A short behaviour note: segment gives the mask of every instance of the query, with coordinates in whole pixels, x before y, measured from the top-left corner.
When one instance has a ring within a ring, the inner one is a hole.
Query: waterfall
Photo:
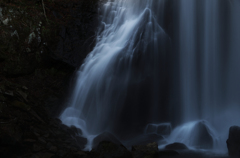
[[[219,135],[219,142],[215,146],[217,149],[226,151],[226,142],[229,127],[233,125],[239,125],[240,116],[239,115],[240,110],[239,105],[239,69],[238,71],[239,63],[239,52],[240,48],[239,44],[236,44],[240,37],[239,23],[237,19],[240,14],[239,10],[240,2],[235,0],[231,1],[207,0],[198,1],[182,0],[180,2],[180,9],[179,39],[180,47],[179,51],[180,57],[180,70],[181,108],[181,123],[203,119],[207,120],[218,132],[215,134]]]
[[[159,24],[163,10],[161,8],[164,4],[163,0],[158,1],[152,0],[139,1],[129,0],[124,0],[112,1],[110,0],[104,4],[102,11],[102,22],[98,33],[96,46],[88,56],[83,64],[77,73],[77,81],[74,89],[69,107],[65,109],[60,118],[67,125],[74,125],[82,129],[86,137],[99,134],[105,131],[109,131],[115,133],[123,128],[128,128],[138,124],[141,116],[147,115],[143,121],[151,122],[158,117],[159,93],[160,81],[162,77],[161,74],[164,70],[164,57],[166,53],[166,46],[170,39],[163,29]],[[141,106],[140,98],[143,96],[148,97],[145,107],[145,111],[137,109]],[[129,110],[131,113],[129,116]]]
[[[181,133],[191,133],[199,120],[207,120],[202,123],[218,143],[213,147],[226,151],[226,140],[228,128],[232,125],[239,125],[240,83],[239,63],[240,59],[240,33],[239,10],[240,4],[239,0],[130,0],[108,0],[100,9],[99,16],[101,20],[97,34],[97,41],[93,51],[89,54],[76,74],[77,78],[69,104],[60,117],[65,125],[74,125],[83,130],[83,135],[91,141],[95,136],[105,131],[112,132],[121,139],[127,139],[133,135],[144,133],[147,126],[152,125],[166,124],[171,127],[170,122],[175,126],[180,125],[168,136],[171,142],[180,141]],[[169,12],[166,8],[170,3],[173,14],[169,16]],[[193,144],[186,141],[188,137],[184,137],[182,143]]]

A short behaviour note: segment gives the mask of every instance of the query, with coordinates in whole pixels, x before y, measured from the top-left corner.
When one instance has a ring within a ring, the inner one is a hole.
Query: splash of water
[[[171,134],[167,138],[167,140],[168,144],[176,142],[179,142],[184,144],[190,147],[196,148],[211,149],[216,147],[218,141],[218,137],[216,137],[216,132],[208,122],[204,120],[199,120],[201,121],[195,121],[186,123],[175,128]]]

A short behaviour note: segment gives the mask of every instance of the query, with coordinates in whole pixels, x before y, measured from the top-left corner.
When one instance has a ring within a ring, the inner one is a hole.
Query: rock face
[[[48,157],[43,154],[50,154],[51,156],[55,156],[62,157],[68,154],[72,154],[77,152],[78,150],[82,150],[85,146],[87,142],[86,138],[84,138],[79,135],[72,135],[74,130],[62,124],[59,119],[53,119],[41,110],[41,114],[36,113],[34,107],[31,107],[31,110],[27,110],[17,107],[11,106],[10,107],[0,104],[1,111],[5,114],[0,117],[1,121],[0,132],[0,157],[21,157],[27,154],[31,157],[42,155],[42,157]]]
[[[29,0],[15,1],[2,0],[0,3],[0,158],[21,157],[37,157],[41,158],[60,157],[83,157],[87,154],[79,151],[85,147],[87,140],[81,136],[82,131],[74,126],[70,127],[63,125],[59,119],[53,118],[59,115],[61,107],[65,104],[64,99],[69,85],[69,81],[75,69],[80,63],[76,64],[75,60],[81,62],[89,52],[87,48],[83,48],[83,45],[90,46],[89,42],[94,43],[94,36],[97,19],[98,0],[69,0],[45,1],[46,18],[43,13],[42,1],[38,0],[30,1]]]
[[[61,7],[71,11],[70,15],[72,16],[72,20],[70,20],[66,25],[62,25],[59,34],[60,38],[57,39],[58,43],[55,45],[49,46],[53,54],[56,59],[61,60],[75,67],[80,66],[82,62],[95,45],[95,39],[99,20],[98,19],[98,6],[99,0],[87,0],[89,1],[82,0],[75,1],[69,2],[70,1],[55,2]],[[61,12],[56,8],[53,12],[54,16],[58,19],[62,19]]]
[[[230,126],[229,132],[229,136],[226,142],[227,143],[228,151],[229,156],[238,157],[240,157],[240,127],[238,126],[232,126],[231,128]]]
[[[207,121],[203,120],[199,121],[195,121],[184,124],[174,129],[169,138],[169,141],[172,142],[178,142],[188,145],[186,146],[191,146],[198,149],[212,149],[213,147],[214,142],[216,139],[214,136],[214,132],[212,128],[210,126]]]
[[[121,145],[121,142],[112,134],[108,132],[105,132],[101,134],[94,138],[92,148],[94,149],[98,146],[100,142],[106,141],[111,142],[118,145]]]
[[[146,128],[146,131],[144,131],[148,134],[153,134],[151,133],[162,135],[169,135],[171,133],[172,129],[171,124],[169,123],[162,123],[158,124],[148,124]]]
[[[164,157],[162,158],[167,157],[174,157],[174,156],[178,157],[180,155],[177,151],[173,150],[162,150],[158,152],[158,157]]]
[[[123,145],[118,145],[108,141],[104,141],[100,142],[95,151],[99,158],[132,158],[131,152],[126,149]]]
[[[160,142],[158,141],[163,140],[163,137],[161,135],[153,134],[143,134],[145,135],[141,135],[136,137],[129,142],[131,143],[127,143],[123,144],[129,149],[133,146],[131,145],[141,145],[145,146],[147,144],[154,142]]]
[[[146,145],[136,145],[132,146],[132,151],[141,151],[145,152],[150,151],[158,151],[158,144],[155,142],[151,142],[153,143],[149,143]]]
[[[195,126],[195,127],[192,132],[194,140],[193,139],[194,144],[193,145],[198,148],[207,149],[212,149],[213,147],[213,139],[209,130],[204,121],[199,121]]]
[[[170,157],[179,156],[179,153],[177,151],[169,149],[160,150],[159,152],[158,148],[158,144],[155,142],[150,143],[145,145],[136,145],[132,146],[132,154],[134,158],[159,158]]]
[[[185,144],[181,143],[176,143],[178,142],[171,144],[170,144],[166,146],[165,145],[165,149],[172,150],[181,150],[188,149],[188,148]]]
[[[153,158],[158,157],[158,144],[155,142],[150,143],[145,145],[136,145],[132,146],[132,154],[134,158],[146,158],[144,157],[148,158],[146,157]]]
[[[74,67],[79,67],[86,56],[92,49],[95,44],[95,39],[99,20],[98,18],[99,0],[87,0],[89,1],[81,0],[69,0],[45,1],[46,18],[43,13],[42,1],[37,0],[35,1],[24,0],[20,2],[18,1],[4,1],[6,0],[0,2],[0,32],[1,36],[0,41],[0,62],[3,62],[4,69],[1,70],[9,76],[14,76],[27,75],[33,73],[45,56],[49,55],[56,60],[64,62]],[[27,6],[32,9],[24,9]]]

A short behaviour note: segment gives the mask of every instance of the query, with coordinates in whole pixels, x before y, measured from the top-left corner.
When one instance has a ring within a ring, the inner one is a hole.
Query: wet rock
[[[154,134],[155,133],[151,134],[147,134],[139,136],[135,138],[131,141],[131,144],[138,145],[146,145],[153,142],[157,142],[163,139],[164,138],[160,135]],[[129,148],[129,146],[126,147]]]
[[[54,145],[52,143],[48,142],[46,146],[46,150],[47,149],[51,152],[56,153],[58,150],[58,148]]]
[[[149,134],[154,133],[160,135],[169,135],[171,133],[172,129],[171,124],[169,123],[162,123],[158,124],[148,124],[146,128],[146,133]]]
[[[47,138],[51,135],[48,133],[46,134],[44,134],[43,137]]]
[[[226,140],[228,151],[229,156],[238,157],[240,157],[240,127],[238,126],[233,126],[231,127],[230,127],[229,131],[229,135],[227,141]]]
[[[71,152],[77,152],[78,150],[79,149],[75,147],[71,147],[69,148]]]
[[[28,101],[27,97],[29,97],[27,96],[29,95],[24,92],[18,89],[16,91],[18,95],[20,95],[27,103]]]
[[[14,96],[13,91],[6,91],[4,94],[8,96]]]
[[[92,0],[90,1],[78,1],[76,10],[73,10],[70,8],[72,11],[72,15],[74,18],[79,20],[70,21],[68,25],[66,26],[63,25],[59,35],[61,37],[58,41],[58,45],[53,48],[50,49],[53,50],[54,56],[56,59],[61,60],[75,67],[79,65],[84,59],[89,52],[91,51],[94,46],[95,40],[95,36],[96,26],[98,26],[98,4],[99,0]],[[61,16],[58,12],[54,11],[53,13],[56,18],[60,18],[61,20]],[[65,7],[63,8],[67,8],[72,5],[69,3],[66,5],[60,4]],[[79,53],[79,50],[81,50],[81,53]]]
[[[71,127],[70,125],[70,128],[72,132],[73,135],[82,135],[82,130],[72,125]]]
[[[32,144],[36,142],[36,140],[34,139],[26,139],[22,141],[25,143],[30,144]]]
[[[55,119],[51,119],[49,124],[55,127],[59,127],[62,123],[62,121],[60,119],[56,118]]]
[[[172,144],[170,144],[165,146],[165,149],[172,150],[181,150],[188,149],[188,148],[185,144],[176,142]]]
[[[53,146],[52,143],[48,142],[46,146],[46,147],[48,150]]]
[[[37,142],[35,141],[39,138],[38,137],[37,138],[33,131],[29,129],[29,126],[26,126],[26,129],[23,134],[23,140],[27,142]]]
[[[180,142],[186,144],[186,145],[194,147],[198,149],[212,149],[213,147],[214,140],[216,140],[216,137],[214,136],[214,132],[207,121],[203,120],[199,120],[201,121],[197,121],[189,122],[178,127],[173,131],[169,139],[173,140],[176,142]]]
[[[158,144],[155,142],[151,142],[153,143],[150,143],[146,145],[136,145],[132,146],[132,153],[134,158],[148,158],[146,157],[153,158],[157,158],[158,154]]]
[[[206,149],[212,149],[213,147],[213,139],[209,130],[207,126],[205,121],[199,121],[195,126],[192,132],[193,144],[191,144],[197,148]]]
[[[36,132],[34,132],[35,136],[39,137],[41,135]]]
[[[156,134],[146,134],[148,135],[144,135],[144,139],[142,140],[142,144],[145,143],[145,144],[153,142],[158,142],[158,141],[163,139],[164,138],[160,135]]]
[[[0,145],[3,146],[11,146],[16,145],[17,142],[15,138],[8,135],[1,135],[0,140]]]
[[[87,139],[83,137],[77,136],[76,135],[75,139],[80,148],[80,149],[84,149],[87,143]]]
[[[38,144],[34,144],[33,147],[33,151],[36,152],[43,150],[44,148],[42,145]]]
[[[56,157],[55,154],[49,153],[38,153],[40,154],[36,154],[35,157],[36,158],[52,158]]]
[[[64,150],[59,150],[58,153],[59,156],[62,157],[66,157],[66,156],[68,152]]]
[[[141,151],[145,152],[150,151],[158,151],[158,144],[155,142],[151,142],[153,143],[150,143],[146,145],[136,145],[132,146],[132,151]]]
[[[154,142],[147,144],[147,146],[146,147],[151,150],[157,151],[158,149],[158,144],[155,142]]]
[[[11,155],[13,152],[13,157],[22,155],[26,150],[24,147],[24,145],[20,142],[17,141],[14,137],[15,136],[11,136],[7,134],[1,134],[0,137],[0,153],[3,150],[5,154],[7,154]],[[0,157],[2,156],[1,154]]]
[[[41,1],[27,1],[23,0],[20,4],[17,0],[14,4],[10,1],[2,1],[0,20],[3,15],[5,20],[7,17],[12,19],[7,26],[0,27],[0,32],[3,33],[0,39],[0,50],[1,48],[0,59],[1,64],[0,73],[0,117],[1,121],[0,130],[0,158],[22,157],[31,158],[49,158],[64,157],[70,152],[75,152],[75,156],[80,157],[84,157],[82,153],[77,152],[87,144],[87,139],[76,135],[82,134],[81,130],[74,127],[67,127],[63,125],[59,119],[50,118],[57,115],[60,108],[61,96],[65,95],[65,89],[69,79],[75,68],[67,64],[78,66],[81,60],[77,59],[83,59],[91,50],[82,49],[78,49],[84,47],[91,47],[89,43],[94,43],[94,37],[86,41],[91,36],[95,35],[95,23],[98,19],[98,0],[82,1],[70,1],[66,2],[67,12],[70,10],[74,18],[64,19],[65,22],[58,23],[61,19],[54,21],[51,17],[52,9],[62,15],[61,6],[55,5],[59,1],[46,3],[49,13],[48,19],[53,22],[47,24],[42,12],[37,8],[41,8]],[[62,28],[58,25],[64,25],[65,29],[63,28],[62,38],[58,39],[59,35],[57,28]],[[14,16],[6,14],[6,10],[17,7],[13,12]],[[24,9],[26,6],[35,8],[34,12]],[[83,12],[93,15],[93,18],[86,17]],[[56,51],[58,43],[61,48],[60,52]],[[52,103],[48,101],[49,98],[56,98]],[[33,26],[31,29],[24,25]],[[29,16],[31,13],[38,16]],[[24,23],[19,23],[19,17],[22,22]],[[92,5],[93,9],[85,9],[91,7]],[[84,23],[85,20],[89,20],[88,22]],[[7,132],[8,135],[2,134]],[[77,6],[77,14],[75,9]],[[63,46],[59,40],[63,42]],[[82,44],[79,48],[79,43]]]
[[[11,101],[11,105],[15,107],[25,111],[29,111],[31,108],[32,107],[22,102],[17,101],[13,101],[12,103]]]
[[[173,150],[162,150],[158,152],[158,156],[160,157],[169,156],[176,156],[180,155],[177,151]]]
[[[8,152],[4,151],[5,152],[1,151],[3,152],[0,152],[1,158],[17,158],[17,156],[10,152]]]
[[[51,146],[49,149],[49,151],[53,152],[53,153],[57,152],[58,148],[55,146]]]
[[[106,157],[113,158],[132,158],[132,156],[130,152],[122,145],[117,144],[107,141],[103,141],[101,142],[100,142],[98,146],[96,148],[95,152],[98,153],[99,157],[100,158],[108,158]]]
[[[94,138],[92,148],[95,149],[98,145],[100,142],[105,141],[113,142],[114,144],[121,145],[121,142],[112,134],[108,132],[105,132],[101,134]]]
[[[42,138],[38,138],[38,141],[42,144],[46,144],[47,142]]]
[[[66,157],[67,158],[89,158],[89,157],[85,152],[79,151],[77,152],[68,154]]]
[[[66,131],[64,132],[71,133],[72,132],[70,128],[66,125],[64,124],[60,124],[59,128],[61,128],[61,130]]]

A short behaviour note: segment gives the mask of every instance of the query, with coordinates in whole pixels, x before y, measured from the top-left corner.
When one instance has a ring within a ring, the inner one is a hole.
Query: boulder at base
[[[107,141],[115,143],[113,144],[121,145],[122,143],[112,134],[108,132],[105,132],[101,134],[94,138],[92,148],[94,149],[98,146],[100,142]]]
[[[132,154],[134,158],[154,158],[158,157],[158,144],[155,142],[151,142],[153,143],[150,143],[146,145],[136,145],[132,146]]]
[[[184,124],[174,129],[169,138],[169,142],[179,142],[184,144],[188,146],[194,147],[198,149],[212,149],[213,147],[214,142],[216,139],[214,132],[212,128],[208,122],[204,120],[199,120],[201,121],[195,121]]]
[[[129,144],[124,144],[128,149],[130,144],[130,148],[132,145],[146,145],[153,142],[157,142],[164,139],[163,138],[161,135],[154,134],[154,133],[152,134],[147,134],[139,136],[138,136],[129,142]]]
[[[132,146],[132,151],[141,151],[145,152],[150,151],[158,151],[158,144],[155,142],[151,142],[153,143],[150,143],[146,145],[136,145]]]
[[[213,140],[209,126],[208,126],[206,121],[202,120],[204,121],[199,121],[195,126],[192,131],[193,144],[191,144],[197,148],[204,149],[212,149],[213,147]]]
[[[238,126],[232,126],[231,128],[230,126],[229,132],[229,136],[226,142],[227,143],[228,151],[229,156],[238,157],[240,157],[240,127]]]
[[[165,146],[165,149],[174,150],[185,150],[189,148],[184,144],[182,143],[174,142],[176,143],[170,144]]]
[[[99,158],[132,158],[131,152],[129,151],[122,145],[115,144],[111,142],[107,141],[102,141],[102,143],[101,141],[97,147],[96,146],[96,151],[95,151],[97,154]]]

